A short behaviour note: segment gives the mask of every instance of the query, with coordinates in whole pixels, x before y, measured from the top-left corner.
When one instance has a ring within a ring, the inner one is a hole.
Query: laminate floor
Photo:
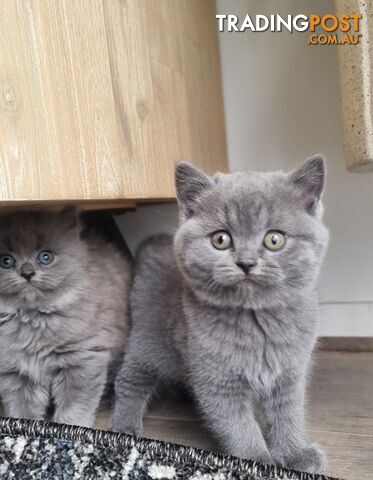
[[[328,461],[327,474],[344,480],[373,480],[373,352],[363,352],[359,353],[323,351],[316,354],[309,394],[308,411],[308,429],[310,438],[321,444],[327,453]],[[207,449],[218,450],[217,445],[204,427],[203,423],[191,403],[172,395],[152,402],[144,423],[146,437],[199,447]],[[109,412],[102,411],[97,418],[97,427],[106,429]]]
[[[323,351],[316,354],[309,394],[308,411],[308,427],[310,439],[319,442],[326,452],[328,459],[327,474],[339,478],[349,480],[373,480],[373,352],[352,353],[348,352],[327,352]],[[217,445],[205,429],[201,420],[191,404],[176,398],[153,401],[144,423],[144,435],[152,438],[209,449],[217,450]],[[98,426],[105,427],[107,414],[103,413],[98,420]]]

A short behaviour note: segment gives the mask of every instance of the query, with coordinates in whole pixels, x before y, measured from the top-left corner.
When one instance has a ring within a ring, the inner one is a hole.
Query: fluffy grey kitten
[[[0,216],[0,393],[6,416],[39,419],[45,418],[52,400],[54,407],[53,421],[86,426],[93,426],[96,410],[107,382],[108,369],[115,361],[119,362],[126,336],[127,324],[127,306],[130,275],[129,265],[120,252],[95,234],[90,234],[83,240],[80,236],[80,228],[76,212],[70,207],[59,213],[26,212]]]
[[[328,240],[327,230],[323,224],[320,199],[324,186],[324,159],[314,156],[293,172],[216,174],[212,178],[187,163],[180,163],[176,170],[176,186],[181,215],[180,226],[174,238],[163,236],[149,239],[139,250],[136,262],[134,283],[131,299],[133,325],[122,369],[116,380],[116,405],[111,426],[117,430],[137,434],[142,432],[142,418],[148,400],[159,381],[185,383],[191,390],[209,428],[221,442],[226,452],[238,456],[313,472],[323,470],[324,455],[318,446],[307,441],[304,426],[305,388],[311,353],[316,340],[319,320],[316,282]],[[259,408],[267,424],[262,429],[255,418]]]

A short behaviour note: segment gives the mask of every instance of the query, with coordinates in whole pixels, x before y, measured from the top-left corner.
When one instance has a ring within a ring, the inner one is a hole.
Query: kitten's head
[[[181,221],[180,227],[176,234],[174,245],[177,261],[186,281],[196,294],[213,304],[237,307],[242,306],[256,308],[283,304],[295,294],[314,287],[328,241],[327,229],[322,222],[321,196],[324,188],[325,168],[323,157],[314,156],[297,169],[287,174],[281,172],[216,174],[211,178],[188,163],[180,163],[176,169],[176,185]]]
[[[25,308],[35,306],[39,300],[46,299],[50,294],[54,294],[60,286],[69,285],[84,257],[85,251],[84,245],[79,238],[80,229],[77,214],[74,208],[69,207],[58,213],[44,212],[22,212],[11,214],[0,215],[0,297]]]

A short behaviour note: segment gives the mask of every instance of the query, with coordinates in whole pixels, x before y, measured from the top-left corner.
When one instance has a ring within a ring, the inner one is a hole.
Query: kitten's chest
[[[55,368],[55,352],[63,337],[61,330],[70,330],[63,326],[61,318],[52,313],[32,311],[33,312],[20,310],[15,312],[3,313],[0,318],[0,372],[12,371],[21,373],[36,381],[40,381],[41,378],[51,374]]]
[[[198,358],[199,368],[208,369],[214,377],[245,379],[256,391],[270,388],[279,376],[286,370],[293,367],[299,360],[299,354],[294,333],[286,332],[280,320],[265,314],[260,315],[245,311],[233,313],[228,311],[214,312],[204,315],[204,320],[194,329],[193,340],[190,350],[190,357]]]

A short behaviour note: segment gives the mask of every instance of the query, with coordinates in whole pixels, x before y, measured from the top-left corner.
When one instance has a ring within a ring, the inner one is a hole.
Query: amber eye
[[[264,243],[265,247],[269,249],[274,251],[282,249],[285,244],[285,236],[283,233],[276,231],[268,231],[264,238]]]
[[[213,246],[217,249],[221,250],[225,250],[229,248],[232,244],[232,239],[229,233],[225,231],[218,231],[213,234],[211,240]]]

